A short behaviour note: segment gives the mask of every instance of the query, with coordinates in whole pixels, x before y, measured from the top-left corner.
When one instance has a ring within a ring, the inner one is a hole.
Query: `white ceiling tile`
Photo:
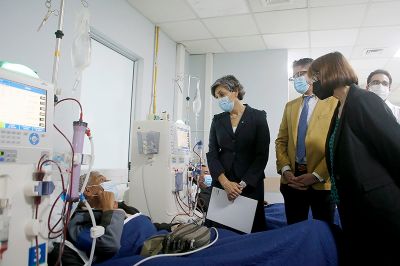
[[[279,10],[285,10],[301,8],[306,8],[307,6],[307,0],[248,0],[249,3],[252,11],[255,12],[261,12]]]
[[[362,46],[355,46],[352,53],[351,58],[357,59],[366,58],[392,58],[398,49],[398,47],[397,46],[387,47],[382,47]],[[383,51],[382,52],[372,53],[366,54],[366,50],[370,50],[372,49],[383,49]]]
[[[367,6],[366,3],[362,5],[334,6],[326,7],[311,8],[309,9],[310,25],[310,29],[313,30],[340,29],[341,28],[353,28],[360,27],[362,23]]]
[[[249,9],[245,0],[187,0],[187,1],[200,18],[214,17],[232,15],[249,13]]]
[[[129,3],[136,9],[153,22],[156,23],[171,21],[183,20],[192,19],[196,18],[196,15],[191,9],[185,0],[167,0],[169,1],[161,0],[128,0]]]
[[[308,6],[311,7],[331,6],[338,6],[347,5],[364,3],[368,3],[370,1],[368,0],[308,0]]]
[[[224,51],[224,50],[221,46],[216,39],[208,39],[206,40],[186,41],[182,42],[188,52],[192,54],[217,53],[225,52]]]
[[[400,25],[395,27],[383,27],[365,28],[361,28],[359,34],[358,39],[356,43],[357,46],[381,46],[383,47],[396,45],[400,47]]]
[[[375,26],[396,25],[400,25],[400,18],[399,14],[400,8],[400,1],[396,2],[389,2],[375,3],[371,4],[367,13],[363,26]]]
[[[223,37],[233,37],[240,36],[253,35],[258,34],[257,27],[251,15],[241,15],[237,16],[220,17],[216,18],[203,19],[203,22],[214,36],[218,38]]]
[[[266,49],[265,44],[261,36],[258,35],[256,36],[236,37],[232,38],[227,38],[219,39],[219,41],[224,49],[228,52],[250,51]]]
[[[311,47],[331,47],[354,46],[358,32],[358,29],[344,29],[342,30],[317,31],[311,31],[310,33],[311,43]]]
[[[289,32],[306,31],[308,28],[308,20],[307,9],[296,9],[292,10],[276,11],[269,12],[257,13],[254,15],[258,26],[262,34],[263,33],[278,33]]]
[[[165,23],[160,24],[161,29],[170,37],[175,41],[191,40],[202,39],[206,39],[213,38],[207,30],[199,20],[188,20],[190,21],[185,21]]]
[[[264,40],[267,46],[267,48],[272,49],[296,48],[308,48],[309,46],[309,42],[308,33],[306,32],[296,32],[292,33],[272,34],[267,34],[263,35]]]
[[[323,55],[334,52],[339,52],[345,57],[348,59],[349,59],[352,53],[353,46],[347,46],[345,47],[331,47],[315,48],[311,48],[311,56],[314,60],[315,59]]]
[[[359,70],[367,70],[370,72],[371,72],[376,69],[384,68],[384,67],[389,60],[390,59],[386,59],[378,58],[377,59],[373,58],[374,59],[352,59],[351,58],[350,63],[354,69]]]

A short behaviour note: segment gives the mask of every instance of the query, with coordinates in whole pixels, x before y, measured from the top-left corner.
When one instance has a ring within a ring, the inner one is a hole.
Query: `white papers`
[[[246,233],[250,233],[252,228],[253,223],[256,209],[257,205],[257,201],[243,196],[240,196],[232,202],[228,200],[226,192],[224,190],[214,187],[213,188],[208,209],[207,218],[208,219],[213,221]]]

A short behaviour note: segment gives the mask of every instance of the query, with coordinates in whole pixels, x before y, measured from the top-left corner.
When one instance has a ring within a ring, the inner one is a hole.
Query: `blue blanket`
[[[218,241],[212,246],[189,256],[181,257],[170,257],[156,258],[143,263],[146,265],[265,265],[337,265],[337,251],[334,236],[328,225],[323,222],[311,219],[294,225],[286,226],[286,219],[282,220],[282,206],[279,205],[266,207],[266,211],[269,228],[274,227],[278,229],[245,235],[240,235],[227,230],[218,229],[219,235]],[[121,240],[121,252],[112,259],[99,265],[104,266],[132,265],[144,258],[139,255],[141,245],[146,238],[152,235],[160,233],[156,231],[148,221],[149,220],[139,216],[127,223],[124,227],[123,236]],[[273,212],[275,216],[269,216]],[[279,228],[279,224],[284,227]]]
[[[265,213],[267,226],[268,230],[280,228],[287,226],[287,223],[285,213],[284,204],[282,203],[279,203],[275,204],[271,204],[265,207]],[[340,226],[339,214],[338,213],[337,208],[335,211],[334,220],[334,224]],[[312,220],[312,214],[311,210],[310,210],[308,218]]]

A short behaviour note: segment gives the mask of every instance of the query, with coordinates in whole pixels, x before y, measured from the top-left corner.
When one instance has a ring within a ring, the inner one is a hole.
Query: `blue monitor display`
[[[0,128],[22,130],[38,132],[46,132],[46,119],[47,97],[47,91],[43,89],[38,88],[27,85],[9,80],[0,78]]]

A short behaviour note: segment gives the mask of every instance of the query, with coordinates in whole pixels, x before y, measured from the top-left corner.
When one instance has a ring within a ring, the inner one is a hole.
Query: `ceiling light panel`
[[[306,8],[307,6],[307,0],[248,0],[249,3],[252,11],[255,12],[275,11],[278,10],[287,10],[301,8]]]
[[[393,57],[397,50],[397,46],[357,46],[353,48],[352,56],[350,56],[354,59],[371,58],[389,58]],[[371,51],[375,49],[383,49],[382,52],[372,53],[365,54],[367,50]]]
[[[153,22],[156,23],[192,19],[196,18],[196,14],[192,11],[190,7],[185,0],[167,0],[169,1],[161,0],[128,0],[128,3],[132,5],[136,9]]]
[[[200,18],[215,17],[233,15],[250,13],[247,5],[246,0],[187,0],[187,1]]]
[[[307,9],[293,9],[295,10],[273,11],[269,12],[257,13],[254,16],[261,32],[262,33],[278,33],[289,32],[306,31],[308,28],[308,18]]]
[[[235,16],[221,17],[215,18],[203,19],[203,22],[211,33],[217,38],[224,37],[233,37],[250,35],[254,35],[259,34],[255,23],[251,15],[241,15],[239,16]]]

